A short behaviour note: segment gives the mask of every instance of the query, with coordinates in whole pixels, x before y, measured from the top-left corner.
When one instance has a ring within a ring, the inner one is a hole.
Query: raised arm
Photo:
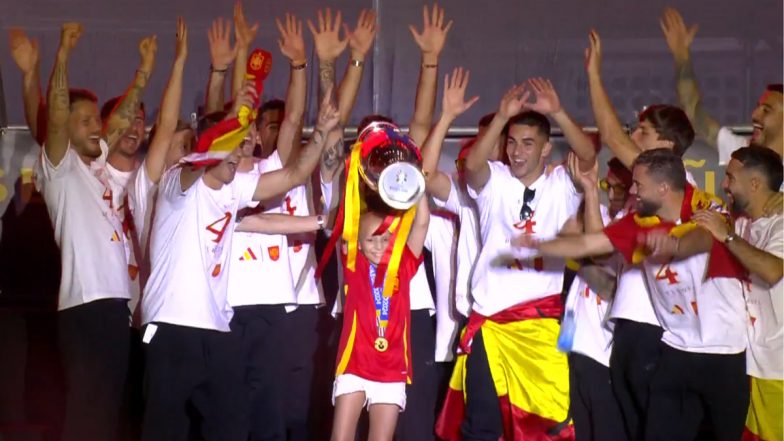
[[[22,93],[25,119],[31,134],[34,139],[39,140],[38,113],[39,107],[44,105],[40,82],[39,51],[37,40],[30,40],[22,29],[13,28],[9,32],[9,36],[11,55],[22,74]]]
[[[704,109],[701,96],[693,69],[691,60],[690,47],[698,30],[698,25],[694,25],[687,29],[682,17],[678,11],[672,8],[666,8],[660,24],[668,46],[674,58],[676,70],[676,86],[680,104],[692,123],[697,134],[712,146],[716,147],[718,134],[720,127],[719,123]]]
[[[592,140],[570,116],[561,105],[559,97],[555,89],[549,79],[535,78],[527,81],[535,96],[535,102],[526,106],[530,109],[549,116],[558,124],[571,148],[579,160],[580,170],[590,170],[596,162],[596,151]]]
[[[134,79],[124,94],[108,117],[107,121],[103,121],[103,133],[108,145],[110,149],[114,147],[115,142],[126,132],[133,122],[136,116],[143,93],[146,87],[154,66],[157,49],[157,36],[144,37],[139,44],[139,51],[141,59],[139,67],[135,73]]]
[[[356,27],[353,32],[344,24],[346,34],[349,41],[350,59],[344,75],[337,92],[338,106],[340,114],[340,126],[346,126],[355,104],[363,73],[366,55],[372,46],[377,30],[375,11],[363,9],[360,13]]]
[[[432,16],[428,11],[427,5],[423,5],[423,29],[420,34],[412,24],[409,28],[416,43],[420,48],[422,57],[421,59],[419,79],[417,89],[414,113],[410,125],[409,135],[417,145],[422,145],[431,127],[434,113],[437,88],[438,64],[439,56],[444,46],[448,33],[453,23],[452,19],[444,26],[444,9],[437,5],[433,5]]]
[[[726,243],[729,250],[750,273],[755,274],[771,286],[779,282],[784,274],[784,261],[781,257],[764,250],[755,247],[739,236],[735,235],[731,241],[725,242],[732,231],[721,214],[709,211],[698,211],[694,216],[694,220],[702,227],[711,233],[712,237],[719,242]],[[777,232],[781,230],[780,224]],[[780,236],[776,239],[781,240]]]
[[[280,128],[277,143],[277,149],[283,164],[287,164],[299,147],[302,122],[305,109],[307,80],[306,79],[306,54],[305,45],[302,33],[302,23],[292,14],[287,13],[285,19],[285,25],[277,18],[276,24],[280,33],[280,38],[278,42],[281,52],[290,61],[290,75],[285,104],[285,117]]]
[[[407,241],[407,246],[415,256],[419,257],[422,253],[427,233],[429,227],[430,215],[429,203],[428,198],[422,197],[419,202],[413,223]]]
[[[257,201],[267,199],[282,194],[299,185],[304,184],[318,164],[323,150],[328,133],[337,126],[339,117],[338,111],[330,99],[332,92],[328,90],[320,106],[318,120],[312,136],[308,143],[298,154],[295,160],[276,171],[262,174],[259,178],[253,199]]]
[[[310,20],[306,21],[313,36],[319,64],[319,98],[321,103],[327,98],[334,101],[333,92],[335,88],[335,61],[348,45],[350,39],[339,40],[341,15],[339,11],[333,23],[331,10],[327,8],[325,13],[319,9],[318,14],[318,29]],[[320,163],[321,178],[325,182],[331,182],[343,163],[345,155],[342,131],[337,125],[335,129],[327,133],[326,142],[326,147],[323,151]]]
[[[47,135],[45,143],[45,153],[50,162],[57,167],[66,153],[69,141],[68,122],[70,112],[69,91],[67,76],[67,62],[71,51],[75,46],[83,31],[82,24],[70,22],[63,25],[61,31],[61,39],[50,80],[47,101]]]
[[[468,185],[477,192],[483,188],[490,178],[490,168],[488,164],[488,160],[494,146],[510,118],[522,111],[530,94],[525,89],[525,85],[521,84],[513,87],[506,92],[501,101],[499,108],[487,129],[477,140],[466,158],[465,168]]]
[[[244,232],[270,234],[293,234],[313,232],[322,229],[324,224],[324,217],[320,215],[306,216],[292,216],[287,214],[271,213],[261,213],[244,217],[236,227],[234,231]]]
[[[237,0],[234,7],[235,45],[236,50],[233,74],[232,79],[232,100],[235,99],[238,93],[245,81],[245,64],[249,54],[249,49],[257,33],[259,26],[258,22],[251,26],[249,25],[245,17],[241,1]]]
[[[177,31],[176,36],[175,59],[173,63],[169,81],[164,92],[155,133],[150,143],[147,155],[144,162],[149,179],[154,183],[158,183],[164,171],[166,156],[177,126],[181,105],[183,73],[187,55],[187,28],[182,16],[177,21]]]
[[[210,73],[207,88],[206,102],[204,111],[204,115],[224,110],[224,106],[225,78],[230,67],[235,59],[237,52],[237,46],[232,47],[230,41],[231,24],[226,20],[222,18],[218,18],[212,22],[211,26],[208,30],[208,37],[211,60]]]
[[[606,92],[602,81],[600,69],[601,59],[601,42],[598,33],[593,29],[589,36],[589,47],[586,51],[586,65],[592,106],[594,115],[602,140],[609,146],[613,153],[626,167],[631,169],[632,164],[641,151],[639,147],[634,143],[624,130],[615,110]]]
[[[450,126],[457,117],[466,111],[478,101],[478,95],[465,102],[465,93],[470,77],[470,72],[457,67],[453,72],[451,78],[448,73],[445,77],[441,116],[436,124],[431,130],[422,148],[423,163],[422,168],[426,178],[426,187],[429,194],[442,201],[447,201],[451,189],[451,181],[447,175],[438,169],[438,164],[444,140]]]

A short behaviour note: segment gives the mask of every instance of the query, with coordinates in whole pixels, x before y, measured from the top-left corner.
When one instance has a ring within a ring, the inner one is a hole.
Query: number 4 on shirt
[[[221,241],[225,233],[227,227],[233,215],[229,212],[226,212],[223,217],[212,223],[205,228],[212,233],[213,233],[217,236],[213,240],[213,242],[218,243]],[[220,229],[216,228],[220,225]]]
[[[664,263],[661,267],[656,274],[656,281],[667,280],[669,285],[673,285],[679,283],[678,278],[678,273],[671,270],[669,263]]]

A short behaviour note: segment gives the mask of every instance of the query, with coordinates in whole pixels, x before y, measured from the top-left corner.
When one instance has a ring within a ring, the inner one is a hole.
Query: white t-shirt
[[[481,246],[476,203],[466,193],[465,189],[456,177],[450,176],[450,192],[446,202],[433,198],[435,205],[457,215],[459,220],[459,229],[456,256],[457,266],[455,280],[455,304],[458,312],[467,318],[470,313],[471,307],[470,291],[472,276],[474,271]]]
[[[642,269],[642,265],[635,265],[628,262],[623,259],[619,259],[618,281],[609,316],[611,320],[622,319],[659,326],[659,321],[654,311],[649,292]],[[693,175],[687,170],[686,175],[687,180],[691,185],[696,185]],[[616,215],[615,220],[619,220],[628,214],[628,210],[622,210]]]
[[[510,173],[508,166],[500,162],[489,162],[490,178],[479,194],[469,187],[467,193],[476,200],[479,214],[479,224],[483,246],[478,259],[472,282],[473,310],[482,315],[489,316],[519,304],[559,294],[562,290],[565,261],[559,258],[535,257],[535,250],[511,249],[511,239],[528,232],[541,240],[554,238],[568,219],[577,211],[581,198],[566,170],[563,166],[556,167],[550,174],[542,174],[530,187],[535,190],[534,200],[529,204],[533,211],[532,218],[526,223],[520,221],[525,186]]]
[[[128,188],[128,199],[129,207],[133,217],[135,227],[142,253],[145,257],[149,249],[149,235],[157,194],[157,184],[153,183],[148,174],[146,168],[146,159],[136,171],[132,179],[132,186]]]
[[[44,147],[36,166],[36,187],[43,195],[54,230],[54,237],[61,251],[61,277],[58,301],[58,311],[101,299],[112,298],[130,299],[131,291],[122,221],[117,211],[111,205],[111,189],[104,154],[87,166],[69,145],[61,162],[56,167],[50,162]],[[101,149],[106,150],[105,142],[101,140]]]
[[[719,166],[726,166],[730,160],[733,152],[741,148],[749,145],[749,139],[745,137],[737,135],[730,129],[727,127],[721,127],[717,135],[717,144],[719,159]]]
[[[772,287],[757,276],[752,274],[750,283],[743,284],[748,314],[747,326],[749,345],[747,352],[747,371],[749,375],[764,379],[784,380],[784,284],[781,280]],[[771,217],[758,219],[752,223],[748,218],[740,218],[736,223],[736,233],[757,248],[779,257],[784,257],[784,217],[778,214]]]
[[[577,273],[567,296],[565,308],[574,312],[575,322],[575,327],[572,351],[586,356],[609,368],[609,362],[612,346],[612,332],[608,326],[610,303],[600,298]],[[609,223],[610,219],[606,206],[601,206],[601,212],[604,224]]]
[[[140,299],[141,291],[141,278],[139,260],[136,256],[141,254],[140,245],[138,238],[132,236],[133,217],[129,201],[129,190],[132,179],[136,172],[135,170],[129,172],[118,170],[107,161],[106,170],[108,175],[111,192],[112,203],[116,210],[123,224],[123,236],[125,243],[126,251],[126,255],[128,262],[128,271],[131,282],[131,298],[129,304],[130,311],[135,311]],[[131,218],[126,218],[129,214]]]
[[[235,232],[231,252],[232,265],[228,277],[228,302],[232,307],[250,305],[288,305],[297,303],[293,283],[293,278],[288,256],[289,250],[284,235],[241,232]],[[267,158],[256,162],[252,171],[243,174],[253,175],[257,181],[261,174],[280,169],[281,165],[277,151]],[[272,214],[281,214],[282,197],[276,197],[263,202],[251,211]]]
[[[455,304],[456,253],[458,240],[455,234],[454,215],[445,216],[432,212],[425,243],[425,247],[430,250],[432,258],[432,268],[435,279],[436,299],[436,346],[435,361],[439,362],[452,361],[454,357],[453,348],[455,339],[459,336],[458,315]]]
[[[237,210],[255,204],[252,200],[258,180],[255,174],[237,173],[234,180],[218,190],[210,189],[200,177],[187,191],[182,191],[180,180],[182,167],[176,167],[167,171],[162,178],[156,205],[156,214],[151,231],[150,253],[152,269],[142,300],[142,323],[159,322],[228,332],[233,310],[227,300],[228,277],[232,261],[230,257]]]
[[[296,304],[301,305],[324,305],[325,299],[321,282],[316,280],[315,275],[318,264],[315,254],[315,244],[317,236],[317,232],[284,235],[288,249],[288,257],[296,293]],[[312,198],[308,183],[294,188],[288,192],[283,201],[282,213],[297,216],[310,216],[316,211],[312,206]]]

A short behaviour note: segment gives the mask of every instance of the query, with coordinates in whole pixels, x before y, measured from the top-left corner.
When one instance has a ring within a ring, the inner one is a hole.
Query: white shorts
[[[401,412],[405,410],[406,402],[406,386],[405,382],[396,382],[392,383],[371,381],[352,374],[344,374],[336,377],[333,388],[332,404],[335,404],[336,397],[356,392],[365,392],[365,401],[364,405],[368,408],[375,404],[393,404],[398,406]]]

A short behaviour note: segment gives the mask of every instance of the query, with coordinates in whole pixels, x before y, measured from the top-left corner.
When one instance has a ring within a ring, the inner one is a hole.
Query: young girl
[[[421,256],[430,216],[427,198],[421,198],[401,259],[393,294],[388,299],[383,296],[383,282],[375,286],[376,273],[384,268],[381,263],[392,237],[383,213],[368,210],[360,216],[358,250],[354,272],[347,269],[345,246],[342,254],[346,292],[343,324],[337,360],[337,370],[333,394],[335,412],[331,440],[336,441],[354,441],[358,419],[363,407],[368,407],[370,427],[368,439],[372,441],[392,440],[399,412],[405,409],[406,398],[405,387],[412,379],[411,364],[409,284],[422,260]]]

